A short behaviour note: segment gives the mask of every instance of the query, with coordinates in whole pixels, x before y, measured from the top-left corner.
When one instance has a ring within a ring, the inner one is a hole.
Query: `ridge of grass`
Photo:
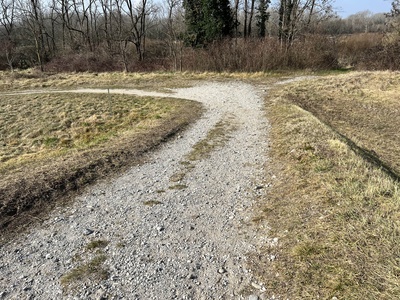
[[[302,82],[295,85],[288,94],[288,98],[301,107],[310,112],[349,141],[354,149],[358,148],[358,152],[369,161],[385,168],[393,176],[398,179],[400,174],[400,136],[398,131],[400,122],[400,72],[356,72],[345,75],[327,77],[321,80],[315,80],[309,85]]]
[[[221,120],[216,123],[214,127],[210,129],[204,139],[201,140],[194,145],[193,145],[192,149],[185,157],[185,159],[180,162],[181,168],[170,177],[170,182],[181,182],[185,177],[188,171],[194,168],[194,162],[207,158],[216,148],[221,147],[231,138],[230,134],[236,130],[237,130],[238,126],[235,116],[231,115],[225,115]],[[177,185],[169,188],[174,188],[181,185]]]
[[[272,128],[269,172],[277,176],[266,198],[260,204],[262,211],[257,218],[258,222],[269,227],[269,236],[277,238],[278,244],[266,244],[260,257],[253,257],[253,268],[265,284],[268,293],[279,298],[303,299],[398,299],[400,295],[400,248],[398,244],[400,236],[400,188],[398,180],[389,175],[379,166],[354,149],[349,141],[368,151],[378,153],[377,157],[397,172],[399,163],[391,155],[400,149],[400,142],[394,128],[400,128],[400,119],[391,112],[400,110],[399,89],[400,74],[386,72],[354,73],[289,84],[286,88],[274,89],[266,99],[267,112]]]

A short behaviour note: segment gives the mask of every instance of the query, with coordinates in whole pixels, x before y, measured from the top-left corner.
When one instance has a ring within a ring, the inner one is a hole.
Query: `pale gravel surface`
[[[171,95],[133,90],[110,90],[115,93],[163,96],[191,99],[203,103],[206,109],[204,116],[179,136],[148,156],[146,163],[133,167],[125,173],[109,182],[103,181],[91,187],[72,204],[54,211],[51,216],[36,228],[5,245],[0,245],[0,299],[259,299],[267,299],[269,295],[263,295],[263,285],[255,284],[251,271],[247,269],[246,255],[255,251],[260,244],[268,241],[267,237],[256,230],[251,223],[257,197],[266,192],[265,164],[268,145],[268,125],[263,110],[262,94],[257,88],[240,82],[233,81],[221,83],[211,82],[201,83],[189,88],[175,89]],[[207,133],[215,124],[227,116],[237,125],[237,130],[228,134],[230,138],[225,145],[214,150],[209,157],[195,162],[182,182],[187,188],[181,190],[169,188],[175,184],[170,181],[172,175],[182,170],[182,163],[194,144],[205,138]],[[85,248],[92,240],[103,240],[110,243],[103,249],[97,249],[107,257],[103,266],[110,273],[107,280],[86,279],[74,284],[68,289],[62,289],[60,278],[78,265],[82,265],[97,254]],[[145,201],[159,201],[155,206],[145,205]],[[76,92],[94,92],[97,90],[80,90]]]

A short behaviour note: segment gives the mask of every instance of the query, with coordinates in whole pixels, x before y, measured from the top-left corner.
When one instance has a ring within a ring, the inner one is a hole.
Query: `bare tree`
[[[21,25],[27,32],[29,34],[29,38],[32,38],[34,43],[35,53],[37,63],[42,71],[44,70],[44,63],[47,58],[46,43],[46,34],[44,24],[43,10],[42,3],[37,0],[27,0],[25,1],[21,0],[18,4],[18,8],[21,19],[22,24]]]
[[[280,0],[279,7],[279,37],[280,41],[288,46],[290,46],[296,36],[300,33],[310,29],[311,25],[315,25],[326,20],[334,15],[332,5],[332,0]]]
[[[246,38],[247,38],[248,34],[247,30],[248,28],[248,0],[244,0],[244,4],[243,9],[244,16],[243,33],[243,37]]]
[[[251,37],[252,29],[253,18],[255,9],[255,0],[251,0],[250,10],[249,15],[248,25],[247,34],[250,38]]]
[[[235,37],[238,37],[239,33],[238,34],[239,22],[239,0],[234,0],[234,19],[235,33]]]
[[[387,35],[386,36],[385,42],[387,46],[389,46],[398,45],[400,40],[400,0],[396,0],[392,1],[392,7],[391,12],[387,14],[389,31]]]
[[[15,21],[16,20],[15,13],[15,2],[12,0],[0,0],[0,35],[2,38],[2,43],[7,62],[10,69],[13,73],[14,67],[14,58],[15,42],[13,37]]]
[[[151,4],[150,6],[148,0],[141,0],[137,6],[132,0],[124,0],[127,7],[127,10],[126,10],[129,21],[128,25],[128,36],[126,37],[127,41],[132,42],[135,46],[139,61],[143,60],[145,56],[146,44],[146,29],[147,31],[146,22],[147,16],[151,14],[154,8]]]
[[[184,29],[184,19],[182,9],[181,0],[167,0],[166,7],[167,15],[165,29],[167,37],[166,41],[169,51],[170,55],[173,60],[173,68],[176,72],[177,69],[182,70],[182,59],[183,41],[179,37],[183,35]],[[178,57],[179,59],[179,69],[178,66]]]

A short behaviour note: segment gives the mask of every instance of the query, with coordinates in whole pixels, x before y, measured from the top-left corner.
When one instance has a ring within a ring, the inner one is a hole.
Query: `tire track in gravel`
[[[246,267],[246,254],[254,251],[259,243],[264,242],[251,227],[252,208],[257,198],[264,190],[268,124],[263,111],[263,101],[255,87],[239,82],[227,82],[223,83],[207,82],[188,88],[176,89],[170,94],[120,89],[109,91],[115,93],[183,98],[198,101],[204,104],[206,111],[204,116],[181,135],[148,156],[146,163],[134,167],[111,182],[101,182],[93,186],[68,207],[59,208],[41,225],[11,242],[0,246],[0,299],[247,299],[250,294],[259,295],[262,291],[254,289],[252,274]],[[190,167],[184,164],[195,146],[202,141],[209,142],[208,133],[227,120],[235,124],[228,130],[223,126],[220,139],[208,153],[190,161]],[[104,93],[108,90],[79,89],[71,92]],[[184,174],[176,183],[170,179],[183,170]],[[99,262],[92,271],[93,262]],[[77,270],[84,271],[82,277]],[[106,272],[107,278],[102,277]]]

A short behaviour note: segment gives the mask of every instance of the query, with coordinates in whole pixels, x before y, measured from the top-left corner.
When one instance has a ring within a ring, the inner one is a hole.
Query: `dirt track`
[[[246,254],[255,251],[258,244],[268,242],[255,232],[251,220],[253,206],[258,196],[265,192],[266,180],[264,176],[266,157],[268,125],[264,116],[262,99],[255,87],[239,82],[217,83],[208,82],[189,88],[175,90],[171,95],[133,90],[111,90],[116,93],[174,97],[195,100],[205,104],[206,112],[203,118],[174,140],[166,144],[147,158],[147,162],[131,169],[112,182],[102,182],[92,187],[69,207],[59,208],[42,225],[12,242],[0,247],[0,299],[244,299],[263,295],[263,287],[255,282],[246,264]],[[83,270],[85,266],[93,266],[93,275],[84,274],[81,278],[71,271]],[[76,92],[105,92],[105,90],[77,90]],[[199,145],[206,145],[206,151],[199,150]]]

